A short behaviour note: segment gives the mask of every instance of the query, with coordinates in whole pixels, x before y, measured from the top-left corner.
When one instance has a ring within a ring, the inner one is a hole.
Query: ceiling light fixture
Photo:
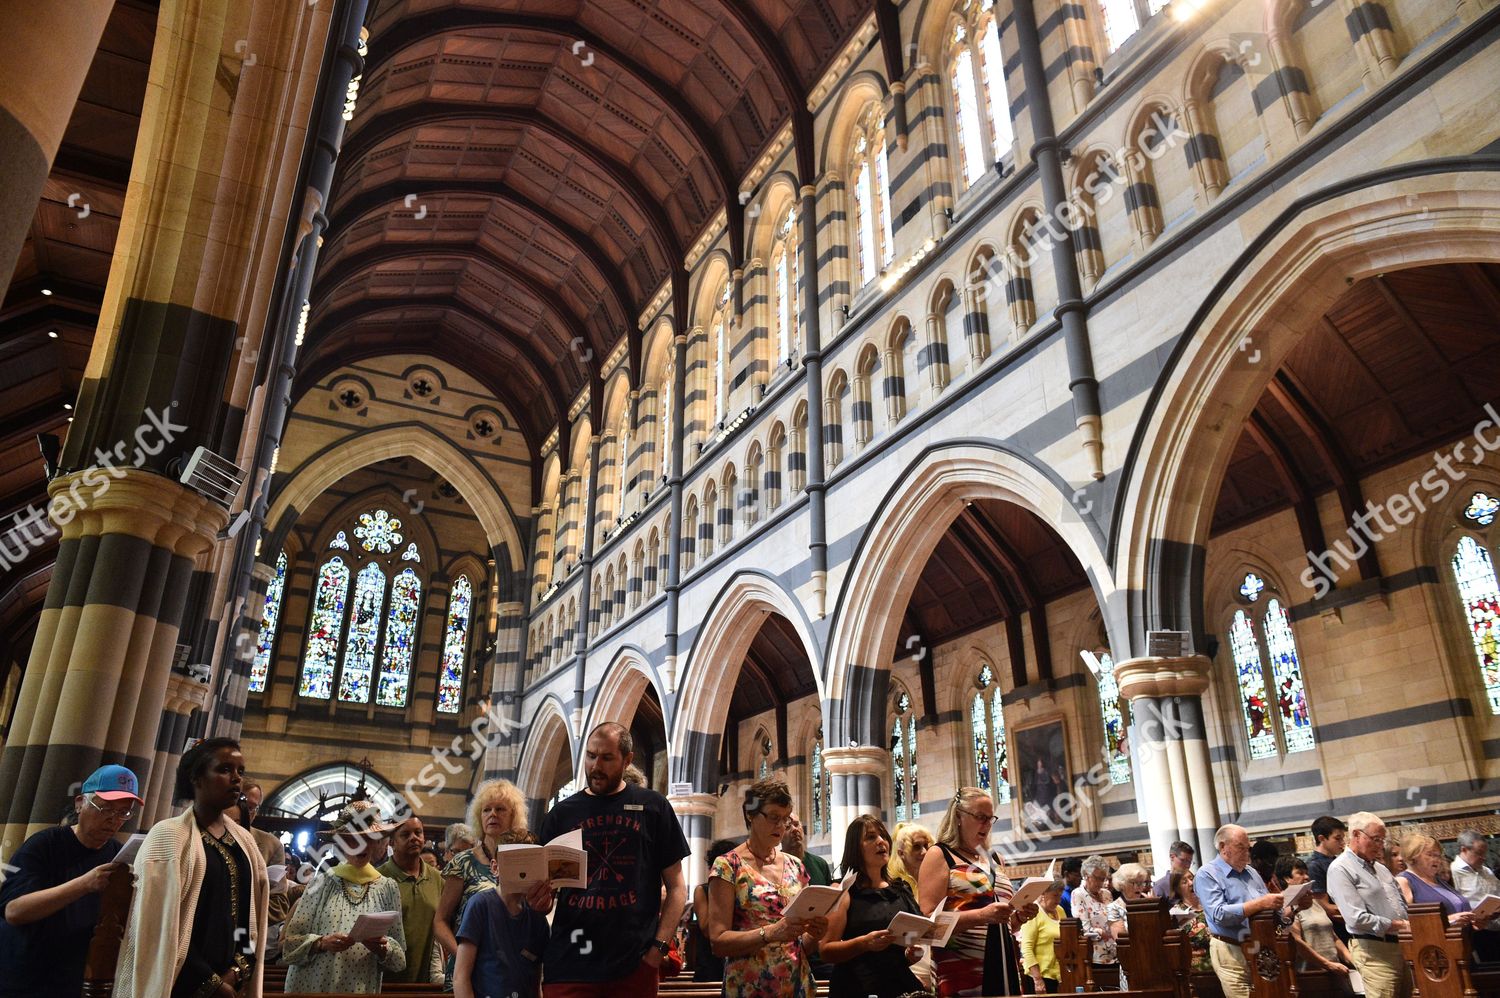
[[[59,333],[55,330],[49,330],[47,334],[49,338],[56,339],[59,337]]]
[[[40,293],[44,296],[53,296],[53,291],[48,288],[41,288]]]

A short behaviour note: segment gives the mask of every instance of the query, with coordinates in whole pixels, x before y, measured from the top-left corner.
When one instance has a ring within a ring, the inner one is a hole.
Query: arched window
[[[714,352],[714,377],[709,424],[718,425],[727,414],[730,353],[730,344],[729,340],[731,323],[730,305],[732,297],[732,281],[726,281],[716,305],[712,325],[712,340]]]
[[[253,693],[265,692],[281,604],[284,592],[288,562],[286,554],[283,550],[278,556],[274,574],[267,587],[262,620],[249,678],[249,691]]]
[[[350,546],[345,531],[339,531],[330,541],[328,547],[331,549],[350,550]]]
[[[673,370],[670,365],[666,370],[662,390],[659,396],[661,400],[658,415],[661,434],[661,474],[663,481],[671,475],[671,437],[673,418],[673,398],[674,376]]]
[[[893,810],[896,822],[918,819],[920,815],[917,778],[917,752],[916,719],[911,698],[906,689],[899,689],[892,703],[892,731],[891,746],[893,773]]]
[[[546,810],[549,811],[560,802],[580,792],[581,788],[575,779],[565,782],[550,799],[547,804]]]
[[[1114,675],[1114,664],[1109,651],[1100,651],[1096,658],[1099,668],[1095,675],[1103,729],[1104,751],[1108,762],[1111,784],[1118,785],[1130,782],[1131,776],[1130,760],[1124,749],[1126,728],[1125,711],[1117,681]]]
[[[990,791],[997,804],[1009,804],[1011,800],[1011,787],[1009,781],[1008,752],[1001,692],[989,664],[983,664],[975,680],[976,690],[971,701],[970,714],[976,787]]]
[[[390,612],[387,620],[381,671],[377,691],[377,703],[383,706],[405,707],[407,699],[410,671],[414,653],[416,629],[420,611],[421,582],[411,568],[405,568],[392,583]]]
[[[811,816],[810,831],[813,836],[820,835],[830,832],[831,822],[831,781],[827,772],[823,755],[824,747],[823,729],[819,727],[812,750],[811,773]]]
[[[949,78],[958,139],[961,186],[966,189],[979,179],[989,162],[999,162],[1010,152],[1014,139],[999,31],[999,20],[994,9],[994,0],[970,0],[953,24],[949,47]]]
[[[1487,548],[1472,536],[1466,535],[1460,538],[1450,562],[1458,589],[1476,658],[1480,679],[1493,714],[1500,715],[1500,588],[1492,558]],[[1488,526],[1493,521],[1500,502],[1483,492],[1475,494],[1463,515],[1479,526]]]
[[[1258,619],[1254,612],[1267,588],[1265,581],[1253,572],[1246,574],[1238,592],[1247,605],[1236,610],[1230,623],[1229,642],[1236,669],[1238,689],[1251,761],[1308,750],[1314,747],[1314,735],[1297,651],[1288,613],[1279,598],[1270,594]],[[1262,651],[1262,640],[1271,665],[1268,673]]]
[[[447,617],[437,696],[437,711],[445,713],[458,713],[462,705],[463,682],[472,602],[472,585],[467,575],[460,575],[453,584]]]
[[[401,530],[402,522],[383,509],[377,509],[360,515],[354,533],[364,551],[374,553],[388,554],[403,541]]]
[[[788,367],[795,367],[795,357],[799,344],[799,287],[800,269],[797,254],[797,233],[798,217],[796,211],[789,207],[777,229],[771,255],[772,265],[775,316],[777,336],[777,362]]]
[[[1166,6],[1169,0],[1097,0],[1104,36],[1111,52],[1119,48],[1152,16]]]
[[[342,633],[349,582],[349,571],[341,556],[335,555],[320,568],[308,626],[307,643],[299,689],[302,697],[330,699]]]
[[[342,664],[339,697],[342,702],[367,703],[370,696],[371,677],[376,656],[386,584],[386,574],[375,561],[362,568],[356,578],[349,630]]]
[[[772,741],[763,730],[757,732],[754,745],[755,754],[755,771],[759,780],[769,779],[771,772],[771,765]]]
[[[853,179],[854,231],[851,242],[857,246],[857,285],[863,287],[876,277],[893,259],[893,244],[889,197],[887,149],[880,104],[874,103],[865,114],[854,134],[849,173]]]

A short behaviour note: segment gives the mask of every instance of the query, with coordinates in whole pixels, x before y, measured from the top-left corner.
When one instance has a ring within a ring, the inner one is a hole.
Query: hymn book
[[[576,829],[556,838],[544,846],[523,844],[503,845],[496,848],[495,869],[498,880],[497,889],[506,894],[524,893],[537,883],[551,880],[551,887],[586,889],[589,883],[588,858],[583,846],[581,829]]]

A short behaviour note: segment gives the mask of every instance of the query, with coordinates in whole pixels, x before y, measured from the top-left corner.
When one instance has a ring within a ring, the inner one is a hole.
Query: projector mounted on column
[[[228,460],[200,445],[189,458],[180,476],[180,482],[216,504],[229,509],[245,477],[245,472]]]

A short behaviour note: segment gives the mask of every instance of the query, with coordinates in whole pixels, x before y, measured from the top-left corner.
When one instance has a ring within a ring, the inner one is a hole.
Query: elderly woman
[[[810,879],[801,861],[779,847],[792,815],[792,798],[785,782],[764,778],[747,789],[742,810],[749,834],[746,841],[715,860],[710,874],[708,935],[715,954],[725,958],[723,993],[741,998],[786,998],[815,995],[811,962],[828,927],[827,917],[792,922],[784,913]]]
[[[1083,922],[1083,935],[1092,942],[1091,962],[1096,965],[1114,965],[1118,962],[1116,941],[1109,925],[1108,906],[1114,898],[1106,885],[1110,875],[1109,865],[1102,855],[1091,855],[1084,860],[1081,872],[1084,880],[1073,891],[1071,896],[1072,916]]]
[[[445,972],[450,979],[458,946],[455,930],[460,926],[466,905],[477,893],[495,887],[497,882],[492,869],[499,838],[509,832],[527,830],[524,801],[518,788],[506,780],[496,779],[481,783],[470,803],[467,814],[467,826],[474,838],[472,847],[456,854],[442,869],[443,887],[434,921],[434,935],[446,958]]]
[[[1062,880],[1056,880],[1046,890],[1040,900],[1038,914],[1023,925],[1020,931],[1020,942],[1022,961],[1032,994],[1053,993],[1060,991],[1060,966],[1056,953],[1056,944],[1059,937],[1059,921],[1067,915],[1059,904],[1065,885]]]
[[[263,967],[258,955],[267,935],[269,886],[264,859],[251,833],[230,817],[240,800],[245,764],[238,742],[226,737],[203,740],[183,754],[176,771],[173,796],[193,803],[178,816],[157,822],[148,834],[135,860],[136,891],[120,959],[114,993],[122,998],[187,998],[191,996],[260,996]]]
[[[462,821],[448,825],[444,833],[444,842],[439,865],[445,865],[461,853],[474,847],[476,837],[472,827]]]
[[[897,998],[908,993],[925,990],[910,968],[921,956],[920,946],[902,947],[887,929],[897,913],[918,914],[919,908],[909,885],[891,877],[888,866],[892,853],[892,836],[878,817],[869,814],[856,817],[847,831],[840,871],[844,874],[855,873],[856,880],[828,916],[828,929],[821,946],[822,959],[835,966],[830,981],[831,998]]]
[[[1451,924],[1468,925],[1477,930],[1485,928],[1490,921],[1475,921],[1470,902],[1439,878],[1446,859],[1439,843],[1433,838],[1424,834],[1416,833],[1407,836],[1401,844],[1406,861],[1406,869],[1395,877],[1407,904],[1422,903],[1437,903]]]
[[[385,857],[387,836],[397,826],[383,822],[373,803],[357,800],[340,811],[333,824],[333,844],[344,860],[314,879],[288,920],[282,939],[282,962],[289,965],[285,988],[288,993],[379,993],[383,974],[403,971],[407,961],[400,892],[396,881],[379,873],[372,861]],[[360,916],[393,913],[397,916],[385,935],[356,942],[350,934]]]
[[[1139,863],[1127,863],[1120,866],[1112,878],[1112,885],[1118,895],[1106,908],[1109,932],[1115,941],[1128,934],[1127,908],[1125,902],[1149,896],[1151,888],[1150,872]],[[1129,990],[1123,965],[1120,972],[1120,990]]]
[[[936,848],[928,850],[920,868],[918,899],[923,913],[929,915],[945,900],[946,910],[959,913],[956,925],[946,945],[933,953],[939,995],[1018,993],[1020,988],[1021,957],[1013,934],[1037,912],[1035,904],[1016,911],[1009,901],[1013,893],[1010,878],[989,853],[989,833],[996,819],[991,795],[981,788],[965,787],[954,795],[938,829]]]

